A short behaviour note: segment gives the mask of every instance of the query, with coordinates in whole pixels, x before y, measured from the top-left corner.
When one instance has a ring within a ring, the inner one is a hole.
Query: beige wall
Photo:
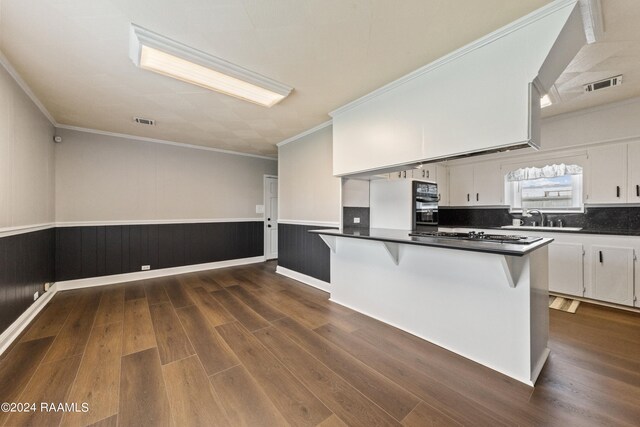
[[[52,125],[18,85],[4,67],[0,65],[0,230],[5,228],[50,223],[54,221],[54,145],[53,141],[54,129]]]
[[[256,214],[256,205],[263,205],[263,175],[277,173],[277,161],[175,146],[69,130],[58,130],[64,141],[56,146],[56,222],[175,220],[250,218],[262,218],[262,214]]]
[[[322,222],[340,222],[340,179],[332,176],[332,127],[329,126],[280,147],[278,151],[279,189],[279,221]]]
[[[541,129],[541,144],[543,150],[577,146],[594,143],[598,143],[627,138],[640,137],[640,97],[629,100],[543,119]]]

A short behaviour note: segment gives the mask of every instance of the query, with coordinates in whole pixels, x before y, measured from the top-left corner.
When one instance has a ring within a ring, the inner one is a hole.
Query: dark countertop
[[[449,238],[425,237],[415,237],[409,236],[410,230],[385,229],[375,228],[368,229],[364,228],[344,228],[343,230],[333,229],[327,229],[309,230],[310,233],[333,236],[407,244],[445,248],[443,249],[449,249],[470,251],[512,256],[522,256],[534,251],[552,242],[553,238],[544,238],[536,242],[526,245],[510,243],[448,239]]]
[[[623,230],[609,229],[592,229],[572,230],[568,230],[558,227],[553,230],[534,230],[527,228],[520,230],[513,228],[492,227],[486,226],[478,226],[480,227],[465,225],[444,225],[439,228],[456,229],[456,228],[471,229],[513,231],[544,233],[561,233],[580,234],[603,235],[632,236],[640,236],[640,231],[621,229]]]

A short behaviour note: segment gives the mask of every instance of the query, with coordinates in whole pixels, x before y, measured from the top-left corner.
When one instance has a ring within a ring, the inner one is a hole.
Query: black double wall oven
[[[435,183],[420,181],[413,181],[413,208],[414,230],[427,230],[437,228],[438,224],[438,201],[439,201],[437,184]]]

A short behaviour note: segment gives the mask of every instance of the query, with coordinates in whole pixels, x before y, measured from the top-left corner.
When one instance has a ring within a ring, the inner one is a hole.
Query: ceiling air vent
[[[134,117],[134,121],[139,124],[153,126],[155,125],[155,121],[151,119],[149,119],[138,117]]]
[[[585,93],[587,93],[619,85],[622,84],[622,74],[617,76],[613,77],[602,80],[584,85],[584,89]]]

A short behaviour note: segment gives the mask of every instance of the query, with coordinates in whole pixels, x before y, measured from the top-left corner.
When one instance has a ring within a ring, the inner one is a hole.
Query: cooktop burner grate
[[[482,232],[470,232],[466,233],[456,232],[426,231],[418,231],[408,234],[413,237],[438,238],[443,238],[481,242],[529,244],[541,240],[541,237],[532,237],[516,235],[503,235],[485,234]]]

